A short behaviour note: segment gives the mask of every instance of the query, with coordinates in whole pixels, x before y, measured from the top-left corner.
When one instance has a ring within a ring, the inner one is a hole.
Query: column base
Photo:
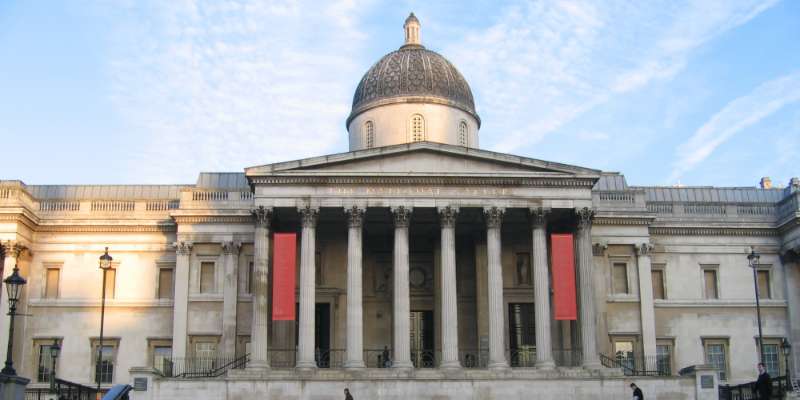
[[[553,369],[555,368],[555,364],[553,360],[543,360],[541,361],[537,361],[535,365],[536,368],[543,369]]]
[[[265,371],[270,369],[270,365],[268,361],[249,361],[246,367],[247,370],[260,371]]]
[[[490,362],[488,366],[489,371],[490,370],[497,371],[502,371],[509,370],[510,368],[507,362],[503,361],[497,361],[493,362]]]
[[[603,367],[599,360],[590,360],[588,361],[584,361],[582,365],[583,368],[586,369],[595,370],[603,368]]]
[[[393,369],[413,369],[414,367],[411,361],[404,361],[394,360],[391,367]]]
[[[361,369],[365,368],[365,363],[361,360],[348,360],[344,362],[343,367],[346,369]]]
[[[457,360],[453,360],[449,361],[444,361],[440,364],[439,368],[441,369],[454,370],[461,369],[462,367],[459,361]]]
[[[317,366],[315,361],[298,361],[296,364],[295,368],[296,370],[305,371],[309,371],[316,370]]]

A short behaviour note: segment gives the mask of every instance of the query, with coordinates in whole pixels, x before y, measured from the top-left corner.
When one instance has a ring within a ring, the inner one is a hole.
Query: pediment
[[[482,176],[547,176],[558,177],[581,176],[599,176],[600,171],[586,168],[477,149],[427,142],[384,147],[337,154],[294,161],[247,168],[246,176],[283,175],[376,175],[433,176],[437,175]]]

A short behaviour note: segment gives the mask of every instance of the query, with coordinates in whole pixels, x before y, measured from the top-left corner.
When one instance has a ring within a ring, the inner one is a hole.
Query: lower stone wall
[[[193,400],[197,399],[218,400],[246,400],[259,399],[282,400],[325,400],[344,399],[343,388],[349,388],[355,400],[454,400],[577,399],[581,400],[620,399],[631,399],[630,383],[634,382],[641,387],[647,400],[691,400],[695,398],[695,377],[644,378],[631,379],[627,377],[596,377],[583,379],[566,378],[546,379],[431,379],[349,379],[345,380],[307,379],[275,380],[233,378],[208,380],[151,380],[147,391],[131,392],[133,400]]]

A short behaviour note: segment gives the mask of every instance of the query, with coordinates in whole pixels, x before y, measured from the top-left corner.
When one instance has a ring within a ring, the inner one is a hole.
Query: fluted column
[[[347,215],[348,223],[347,283],[346,348],[346,359],[344,364],[345,368],[361,368],[365,366],[363,359],[363,316],[362,293],[362,233],[364,213],[365,209],[354,206],[345,210]]]
[[[174,243],[176,254],[174,293],[173,326],[172,353],[173,357],[181,359],[186,357],[187,347],[187,332],[188,310],[189,284],[189,277],[190,259],[192,247],[192,242],[181,241]]]
[[[296,367],[301,369],[316,368],[315,355],[315,292],[316,288],[315,279],[315,233],[319,212],[319,208],[306,207],[297,209],[300,214],[302,226],[301,237],[300,293],[300,309],[298,354]]]
[[[551,368],[555,366],[552,354],[551,330],[550,285],[548,271],[548,260],[546,230],[547,215],[549,214],[549,209],[538,208],[531,211],[533,266],[533,273],[535,294],[535,318],[536,366],[540,368]]]
[[[9,308],[8,303],[8,295],[5,283],[0,283],[0,319],[0,352],[1,360],[6,360],[9,329],[10,317],[8,313]],[[13,271],[18,262],[19,255],[27,248],[15,241],[7,241],[1,244],[5,255],[2,273],[2,280],[4,280],[13,273]],[[18,365],[23,365],[21,360],[17,360],[17,371],[22,370]],[[20,318],[14,322],[19,326]],[[29,276],[27,281],[31,282]]]
[[[496,369],[503,369],[508,367],[505,351],[504,332],[503,285],[501,255],[501,230],[504,208],[491,207],[484,210],[487,230],[487,256],[489,319],[489,368]]]
[[[231,357],[235,356],[236,334],[238,287],[237,283],[238,259],[240,247],[240,243],[231,241],[222,242],[224,279],[223,282],[223,307],[222,330],[222,354],[226,357]]]
[[[456,273],[455,242],[455,226],[459,208],[447,206],[439,210],[441,229],[441,299],[442,327],[441,331],[442,355],[441,368],[460,368],[460,364],[458,356],[458,325]]]
[[[409,222],[411,214],[411,209],[403,206],[392,208],[395,226],[393,260],[394,278],[394,301],[393,306],[394,328],[393,349],[394,353],[393,368],[413,368],[410,358],[410,308],[409,285]]]
[[[269,369],[268,336],[268,279],[269,231],[272,209],[260,206],[252,211],[255,223],[254,246],[254,260],[252,289],[253,293],[251,335],[251,347],[249,369],[259,369],[264,370]]]
[[[636,247],[639,282],[639,289],[642,339],[645,360],[654,360],[656,357],[656,340],[655,327],[654,304],[652,289],[652,277],[650,253],[654,247],[648,243],[642,243]],[[650,368],[650,365],[645,366]]]
[[[586,208],[576,210],[578,220],[576,245],[577,251],[579,280],[580,284],[580,320],[583,366],[587,368],[600,368],[600,363],[596,343],[596,310],[594,299],[593,272],[593,257],[591,239],[591,229],[594,210]]]

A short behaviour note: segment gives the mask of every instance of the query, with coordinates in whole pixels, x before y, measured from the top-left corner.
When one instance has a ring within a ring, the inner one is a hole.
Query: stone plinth
[[[30,381],[29,379],[18,376],[0,375],[0,400],[24,400],[26,387]]]

